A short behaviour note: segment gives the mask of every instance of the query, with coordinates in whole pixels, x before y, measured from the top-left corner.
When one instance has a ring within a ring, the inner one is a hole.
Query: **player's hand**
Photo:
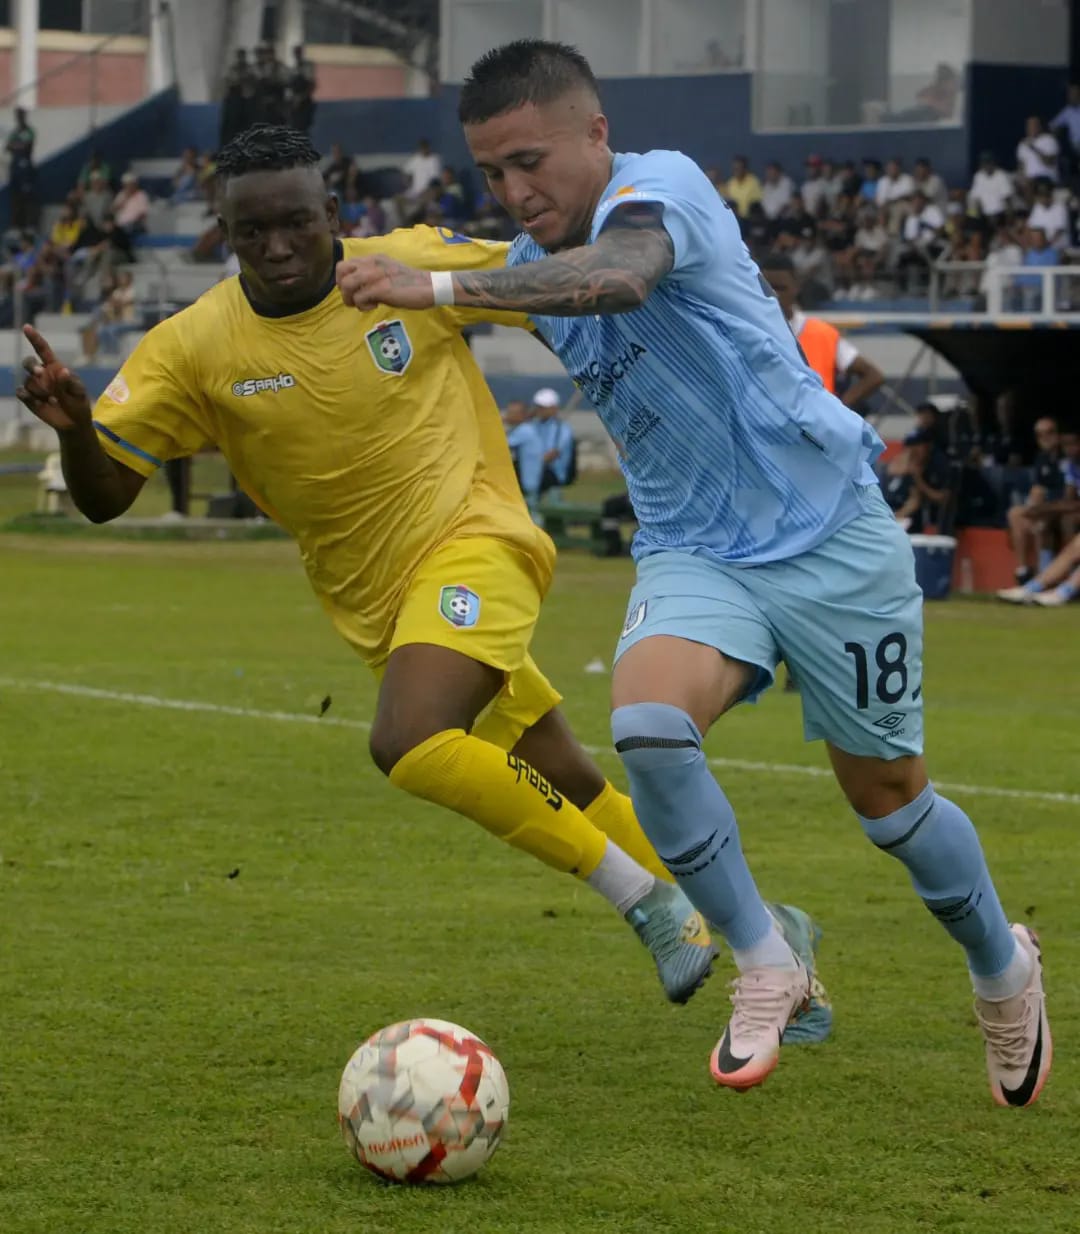
[[[92,408],[83,383],[70,369],[60,363],[43,335],[32,326],[26,325],[23,332],[36,352],[36,356],[27,358],[22,362],[25,373],[24,384],[16,389],[16,397],[37,417],[59,433],[88,428],[92,422]]]
[[[406,309],[425,309],[435,306],[430,271],[418,270],[383,256],[369,256],[340,261],[336,268],[337,283],[345,303],[364,311],[383,305]]]

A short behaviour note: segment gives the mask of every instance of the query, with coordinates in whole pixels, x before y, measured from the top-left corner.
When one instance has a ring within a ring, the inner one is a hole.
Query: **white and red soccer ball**
[[[509,1114],[509,1089],[503,1068],[486,1044],[461,1026],[439,1019],[416,1019],[390,1025],[372,1036],[357,1049],[343,1071],[338,1098],[339,1123],[348,1149],[362,1165],[386,1180],[415,1183],[452,1183],[474,1174],[495,1152]]]

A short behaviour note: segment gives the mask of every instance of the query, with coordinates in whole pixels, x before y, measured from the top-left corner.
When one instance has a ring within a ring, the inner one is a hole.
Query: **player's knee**
[[[643,702],[618,706],[612,713],[612,735],[616,750],[630,775],[647,776],[657,770],[686,762],[700,755],[702,736],[691,717],[681,708],[664,703]]]
[[[892,760],[876,759],[867,761],[869,765],[860,769],[863,773],[841,784],[852,808],[862,819],[880,819],[902,810],[919,797],[926,787],[927,783],[923,760],[916,756],[906,756]]]
[[[373,762],[382,773],[389,777],[395,766],[407,755],[448,726],[425,724],[396,724],[376,722],[372,729],[369,741],[369,751]]]

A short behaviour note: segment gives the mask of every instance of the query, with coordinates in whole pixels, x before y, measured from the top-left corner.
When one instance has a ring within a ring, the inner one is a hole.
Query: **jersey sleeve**
[[[477,239],[454,232],[447,227],[418,226],[398,229],[385,236],[365,240],[344,242],[345,258],[378,252],[410,266],[436,271],[491,270],[505,267],[509,247],[507,243]],[[458,328],[485,322],[534,330],[528,315],[520,312],[462,306],[448,306],[434,311],[441,313]]]
[[[723,238],[720,224],[723,214],[729,210],[705,175],[691,159],[677,152],[659,150],[627,159],[612,180],[594,216],[591,237],[597,238],[615,210],[628,203],[654,202],[663,208],[663,224],[675,247],[672,274],[699,274],[715,256]]]
[[[841,336],[837,339],[835,356],[836,368],[842,374],[847,373],[859,355],[857,348],[845,336]]]
[[[167,460],[191,455],[213,444],[202,399],[174,317],[151,330],[146,334],[94,406],[94,424],[103,448],[111,457],[147,478]]]

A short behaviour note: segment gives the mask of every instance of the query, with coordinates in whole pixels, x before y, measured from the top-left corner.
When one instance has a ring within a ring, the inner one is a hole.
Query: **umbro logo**
[[[297,385],[294,376],[285,372],[278,375],[234,381],[230,390],[235,397],[248,397],[266,391],[270,391],[276,393],[284,389],[289,389]]]
[[[894,730],[901,725],[905,721],[906,717],[903,713],[895,712],[891,712],[873,722],[874,726],[890,731]]]

